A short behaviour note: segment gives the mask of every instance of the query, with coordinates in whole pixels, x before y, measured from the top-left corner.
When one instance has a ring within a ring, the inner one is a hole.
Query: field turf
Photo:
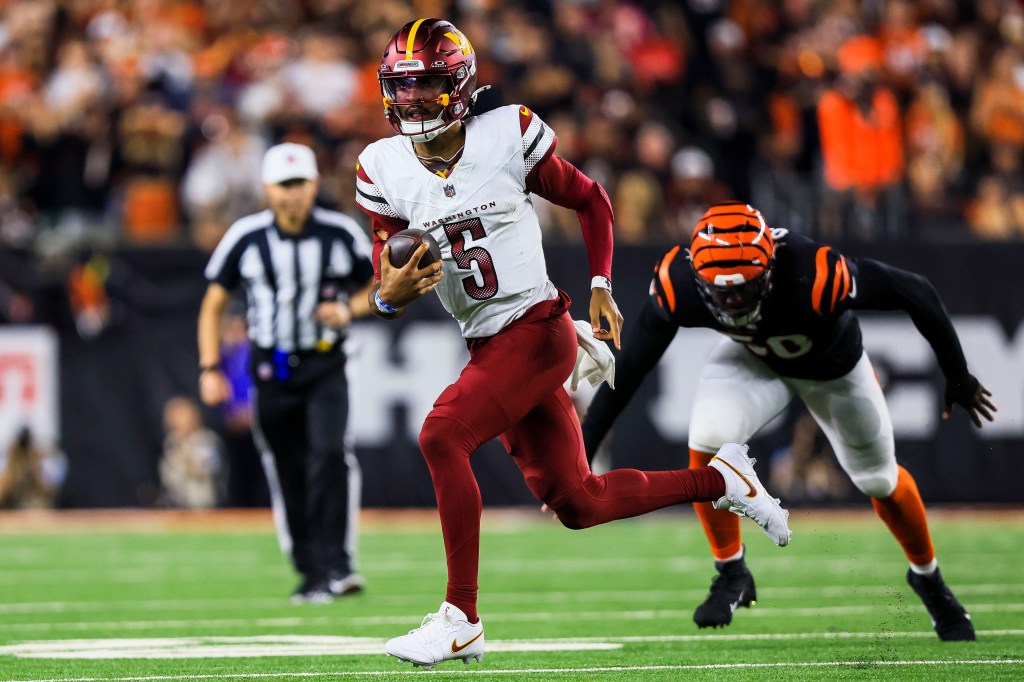
[[[1024,511],[932,510],[931,525],[944,575],[973,616],[979,640],[972,643],[940,643],[924,610],[905,582],[906,563],[897,545],[872,513],[793,511],[793,544],[777,549],[748,521],[744,526],[749,565],[757,581],[759,604],[739,611],[726,630],[697,630],[691,611],[704,598],[713,569],[698,522],[689,511],[665,513],[579,532],[567,531],[536,510],[511,512],[487,509],[484,514],[480,608],[489,648],[482,664],[449,662],[426,672],[383,655],[383,641],[414,627],[442,601],[445,576],[442,542],[434,513],[364,513],[360,563],[370,587],[364,594],[327,605],[291,606],[287,597],[297,581],[279,551],[267,513],[0,514],[0,680],[406,680],[410,679],[663,681],[674,680],[1024,680]]]

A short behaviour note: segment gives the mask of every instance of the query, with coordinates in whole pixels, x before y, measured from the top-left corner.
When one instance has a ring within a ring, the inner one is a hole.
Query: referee
[[[240,285],[245,291],[255,397],[254,437],[263,457],[281,549],[290,556],[302,580],[292,596],[293,603],[325,603],[362,590],[365,584],[354,565],[361,483],[359,466],[346,433],[349,410],[343,331],[352,319],[370,313],[367,292],[373,277],[370,242],[358,224],[343,214],[314,207],[320,181],[314,153],[309,147],[285,142],[269,149],[263,159],[262,176],[269,209],[240,219],[230,227],[212,255],[204,274],[209,283],[198,317],[200,396],[208,406],[227,401],[230,389],[220,365],[220,323],[232,291]]]

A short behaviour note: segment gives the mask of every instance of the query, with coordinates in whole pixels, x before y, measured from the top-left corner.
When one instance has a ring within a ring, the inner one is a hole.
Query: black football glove
[[[982,428],[981,416],[989,422],[993,421],[993,413],[998,410],[990,400],[991,393],[971,374],[969,373],[957,381],[947,381],[944,397],[945,408],[942,415],[945,420],[950,416],[954,403],[962,406],[977,428]]]

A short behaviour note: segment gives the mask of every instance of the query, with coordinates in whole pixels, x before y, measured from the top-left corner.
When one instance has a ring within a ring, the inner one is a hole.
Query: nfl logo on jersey
[[[450,184],[445,184],[443,189],[445,196],[449,198],[453,197],[456,193],[454,185]]]

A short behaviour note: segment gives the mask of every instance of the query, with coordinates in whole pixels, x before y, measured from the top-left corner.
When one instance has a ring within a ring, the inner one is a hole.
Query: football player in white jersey
[[[457,381],[442,392],[422,426],[419,442],[433,480],[447,556],[448,580],[445,601],[415,629],[386,643],[386,653],[427,668],[448,659],[483,659],[484,636],[477,603],[481,495],[468,459],[479,445],[498,436],[523,473],[527,486],[568,528],[579,529],[685,502],[710,501],[754,519],[777,545],[788,544],[787,514],[756,479],[744,445],[726,444],[707,468],[659,472],[618,470],[596,477],[588,467],[577,415],[563,384],[577,363],[577,329],[568,313],[570,300],[548,280],[541,242],[541,232],[531,193],[578,212],[593,278],[588,335],[619,345],[622,318],[611,295],[612,207],[601,186],[555,155],[555,133],[525,106],[512,105],[471,117],[476,95],[476,57],[470,41],[448,21],[421,18],[406,25],[391,38],[383,55],[379,75],[386,116],[398,135],[372,143],[360,155],[357,168],[357,202],[371,219],[379,283],[371,294],[371,307],[383,318],[397,318],[412,301],[434,289],[463,330],[471,358]],[[392,267],[385,242],[390,235],[409,226],[429,231],[441,247],[442,260],[421,269],[417,266],[427,246],[422,244],[402,268]]]

